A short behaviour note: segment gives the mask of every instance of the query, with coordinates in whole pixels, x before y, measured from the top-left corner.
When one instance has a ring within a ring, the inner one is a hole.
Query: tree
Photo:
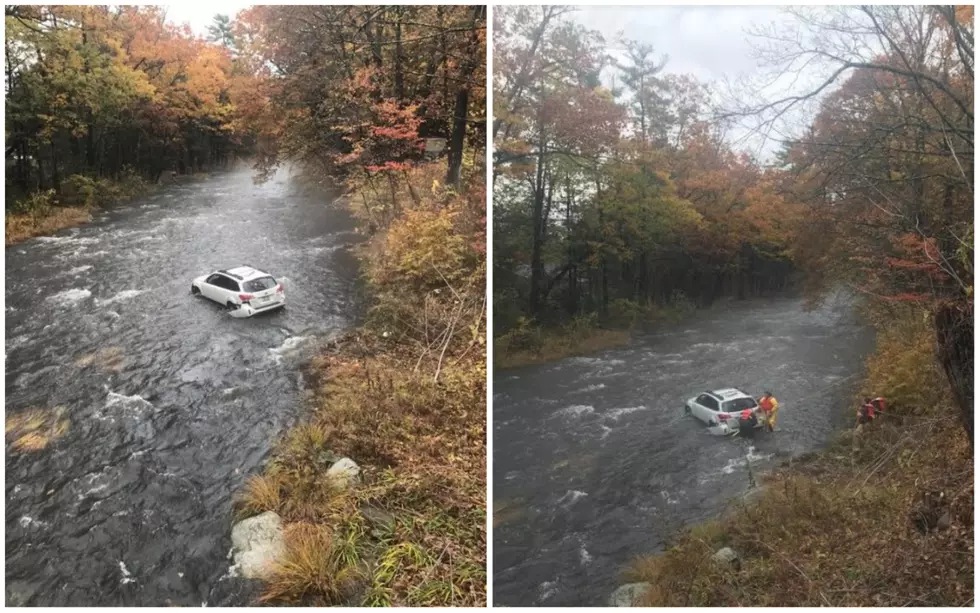
[[[817,114],[808,130],[790,143],[786,158],[798,182],[797,197],[808,204],[807,234],[813,239],[801,257],[814,293],[843,282],[878,301],[915,302],[934,318],[939,362],[943,365],[972,444],[973,418],[973,358],[971,350],[973,331],[973,34],[972,7],[875,7],[795,11],[799,24],[797,33],[759,33],[769,44],[764,56],[779,74],[797,70],[803,64],[823,67],[826,73],[809,86],[779,99],[743,104],[733,113],[752,119],[758,130],[769,130],[803,104],[817,105]]]

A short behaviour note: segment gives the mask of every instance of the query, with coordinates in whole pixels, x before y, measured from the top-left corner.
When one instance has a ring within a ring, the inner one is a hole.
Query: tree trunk
[[[542,251],[544,236],[543,227],[547,220],[544,217],[545,188],[544,184],[545,170],[545,136],[542,130],[539,140],[539,148],[533,206],[533,226],[531,272],[529,295],[529,311],[532,316],[538,316],[540,287],[543,277],[543,270]]]
[[[453,125],[449,146],[448,162],[447,183],[459,188],[461,180],[461,169],[462,165],[464,140],[466,129],[466,117],[468,110],[469,87],[465,87],[458,90],[456,97]]]
[[[456,96],[451,136],[449,146],[448,160],[447,183],[459,187],[461,179],[461,169],[466,131],[470,86],[466,80],[459,87]],[[478,22],[485,17],[486,6],[473,6],[471,25],[473,29],[468,48],[470,58],[463,67],[463,76],[468,79],[475,69],[478,61],[477,54],[479,39]]]
[[[969,438],[972,452],[973,444],[973,378],[974,374],[973,361],[973,340],[974,334],[973,307],[972,303],[943,305],[936,314],[934,320],[938,344],[938,356],[948,379],[955,401],[959,408],[963,425]]]

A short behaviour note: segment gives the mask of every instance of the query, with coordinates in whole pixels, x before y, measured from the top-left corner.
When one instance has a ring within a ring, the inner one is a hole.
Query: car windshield
[[[738,412],[747,409],[754,409],[757,405],[754,399],[750,397],[745,397],[741,398],[738,398],[722,403],[722,412]]]
[[[273,288],[277,284],[273,277],[267,276],[248,281],[244,283],[244,289],[248,292],[259,292]]]

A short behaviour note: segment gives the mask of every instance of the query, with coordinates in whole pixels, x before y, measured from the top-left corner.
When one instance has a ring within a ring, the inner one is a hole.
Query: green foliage
[[[542,348],[544,343],[542,331],[528,318],[521,316],[513,327],[505,333],[499,336],[497,340],[497,346],[509,352],[538,352]]]
[[[25,215],[23,214],[38,215],[42,215],[50,210],[56,203],[56,191],[52,189],[32,193],[24,199],[16,201],[12,206],[8,208],[8,214]]]

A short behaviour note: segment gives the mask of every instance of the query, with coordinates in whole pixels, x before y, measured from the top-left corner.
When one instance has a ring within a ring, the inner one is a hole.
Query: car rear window
[[[248,281],[244,283],[244,290],[248,292],[259,292],[270,289],[276,286],[276,282],[274,278],[270,276],[267,276]]]
[[[724,402],[722,405],[722,412],[738,412],[747,409],[754,409],[757,405],[756,401],[752,398],[748,397],[744,397]]]

